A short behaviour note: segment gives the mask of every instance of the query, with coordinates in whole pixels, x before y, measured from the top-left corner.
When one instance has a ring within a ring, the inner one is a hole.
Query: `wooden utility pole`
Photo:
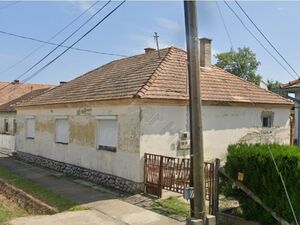
[[[204,162],[203,141],[202,120],[202,116],[201,107],[202,109],[200,90],[200,63],[199,44],[197,24],[196,1],[194,0],[189,1],[185,0],[184,3],[185,20],[186,30],[187,54],[188,66],[189,86],[190,112],[190,120],[191,128],[190,126],[191,136],[191,159],[192,163],[191,168],[192,182],[194,189],[194,202],[191,211],[195,219],[202,219],[204,225],[205,219],[205,198],[204,175]]]

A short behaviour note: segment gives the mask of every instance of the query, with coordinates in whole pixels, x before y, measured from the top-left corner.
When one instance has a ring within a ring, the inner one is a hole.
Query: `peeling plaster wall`
[[[216,106],[203,106],[203,119],[205,159],[210,160],[216,158],[225,159],[228,145],[240,142],[264,142],[268,141],[289,144],[289,109],[281,108],[267,108],[269,109],[250,107]],[[175,106],[149,105],[141,107],[142,120],[141,121],[141,154],[146,152],[166,155],[171,156],[188,156],[189,152],[187,151],[178,150],[179,131],[185,131],[189,129],[188,114],[188,110],[186,106]],[[262,111],[269,111],[274,112],[274,119],[273,123],[274,127],[269,129],[262,128],[262,120],[261,115]]]
[[[121,177],[137,182],[143,182],[143,169],[142,160],[139,153],[139,136],[140,130],[139,122],[140,114],[139,107],[134,105],[130,106],[102,106],[101,105],[90,108],[83,107],[78,108],[26,109],[18,110],[17,122],[18,124],[18,133],[17,150],[63,162],[76,165]],[[118,118],[118,143],[117,152],[112,152],[96,149],[98,124],[96,117],[100,115],[116,115]],[[60,144],[55,142],[55,118],[58,116],[66,116],[69,120],[69,144]],[[26,116],[35,116],[35,139],[27,139],[25,135],[26,125],[25,126]]]

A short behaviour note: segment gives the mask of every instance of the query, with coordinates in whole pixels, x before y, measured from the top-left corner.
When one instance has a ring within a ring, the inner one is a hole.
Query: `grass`
[[[152,204],[152,208],[155,209],[162,210],[170,214],[173,214],[178,215],[183,217],[187,217],[189,214],[189,204],[175,197],[169,197],[169,198],[157,201]]]
[[[0,203],[0,225],[4,224],[11,219],[19,217],[26,216],[27,214],[27,212],[26,211],[22,209],[17,207],[18,208],[11,209],[5,205],[1,202]]]
[[[38,184],[30,180],[17,175],[3,168],[0,168],[0,178],[4,180],[10,184],[20,189],[36,198],[52,207],[58,211],[60,212],[68,210],[72,211],[77,210],[81,210],[86,209],[86,208],[82,206],[59,194],[55,193],[51,191],[45,187]]]

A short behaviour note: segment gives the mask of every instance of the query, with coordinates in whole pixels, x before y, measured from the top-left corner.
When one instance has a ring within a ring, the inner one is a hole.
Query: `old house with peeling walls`
[[[171,47],[160,50],[159,56],[157,51],[147,48],[143,54],[110,62],[46,93],[35,98],[17,107],[18,121],[18,130],[17,155],[22,159],[73,175],[85,178],[98,183],[102,183],[126,191],[134,191],[142,187],[143,179],[143,159],[144,153],[152,153],[170,156],[188,156],[189,150],[189,138],[188,83],[186,67],[186,52],[175,47]],[[211,64],[211,40],[204,38],[201,42],[201,90],[203,105],[204,143],[206,161],[217,157],[225,159],[228,144],[240,142],[270,142],[289,143],[289,111],[292,106],[290,101],[282,97],[243,80]]]
[[[16,105],[29,100],[43,93],[53,87],[52,85],[40,84],[27,84],[21,83],[17,80],[11,83],[5,82],[0,82],[0,148],[8,150],[15,150],[15,136],[17,131],[17,127],[16,116],[17,115],[15,107]]]
[[[282,84],[280,87],[282,91],[286,92],[288,94],[292,94],[295,96],[288,96],[289,98],[290,99],[294,101],[294,138],[294,144],[297,144],[295,145],[300,146],[300,115],[299,111],[300,103],[300,79],[295,79],[297,80],[290,81],[290,82],[286,84]]]

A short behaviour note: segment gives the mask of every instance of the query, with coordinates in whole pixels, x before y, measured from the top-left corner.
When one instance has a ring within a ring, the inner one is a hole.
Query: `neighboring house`
[[[15,109],[16,105],[27,101],[43,93],[53,86],[49,85],[39,84],[26,84],[16,81],[12,83],[0,82],[0,148],[3,148],[11,150],[15,150],[15,137],[17,130],[17,125],[16,116],[17,114]]]
[[[85,177],[93,181],[110,185],[123,190],[132,191],[141,187],[143,180],[143,159],[144,153],[151,153],[172,156],[188,156],[189,122],[187,73],[186,52],[175,47],[171,47],[160,50],[160,57],[154,49],[147,48],[143,54],[114,61],[89,72],[69,82],[31,100],[17,107],[18,121],[18,156],[29,161],[77,176]],[[239,142],[272,142],[289,143],[289,111],[293,104],[289,100],[246,81],[211,64],[211,40],[201,38],[201,89],[203,108],[204,147],[206,161],[217,157],[224,159],[226,155],[228,145]]]
[[[300,124],[299,126],[300,118],[299,108],[300,106],[300,79],[297,79],[286,84],[282,84],[280,87],[281,89],[287,93],[289,93],[294,94],[294,98],[289,96],[290,99],[294,101],[295,105],[295,110],[294,121],[295,126],[294,131],[294,143],[299,146],[300,146]]]

